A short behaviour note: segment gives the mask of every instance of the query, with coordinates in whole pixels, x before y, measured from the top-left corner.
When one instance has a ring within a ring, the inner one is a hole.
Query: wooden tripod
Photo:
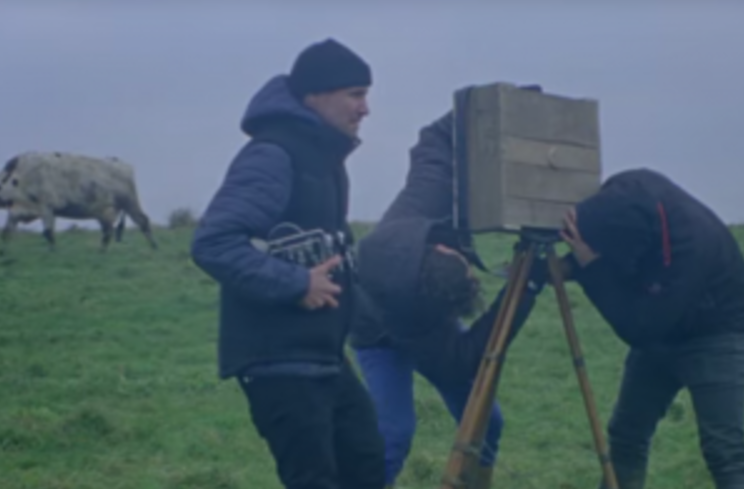
[[[606,487],[610,489],[618,489],[615,474],[608,455],[601,425],[597,413],[569,303],[558,258],[554,248],[555,239],[551,237],[545,238],[539,235],[523,234],[515,250],[506,292],[495,322],[476,378],[452,448],[440,489],[468,489],[473,487],[474,473],[479,460],[489,414],[494,402],[501,370],[506,352],[505,344],[510,332],[515,311],[520,300],[536,254],[546,252],[552,286],[554,287],[574,365],[582,393]]]

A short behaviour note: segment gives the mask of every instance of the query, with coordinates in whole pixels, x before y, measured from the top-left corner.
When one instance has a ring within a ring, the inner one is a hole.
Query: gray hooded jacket
[[[388,222],[409,218],[444,219],[451,218],[453,191],[452,187],[453,177],[452,112],[448,112],[420,130],[418,141],[410,151],[410,165],[404,188],[400,191],[379,222],[369,235],[362,239],[359,244],[360,250],[365,247],[367,256],[374,260],[377,253],[385,253],[386,243],[377,244],[379,233],[385,233],[384,228]],[[357,302],[358,306],[350,336],[350,344],[355,348],[390,345],[390,339],[385,330],[379,308],[362,287],[357,289]],[[386,283],[391,287],[400,288],[396,273]],[[365,276],[363,271],[360,275],[360,282],[364,283]],[[408,250],[415,254],[417,250]]]
[[[463,379],[472,379],[477,372],[505,291],[504,287],[484,313],[474,321],[466,332],[461,331],[460,318],[447,317],[447,311],[436,310],[428,301],[422,301],[417,292],[421,266],[432,226],[440,221],[418,217],[407,217],[388,221],[378,226],[375,232],[359,244],[359,276],[366,295],[368,312],[364,315],[365,327],[377,329],[388,343],[405,350],[412,356],[419,370],[430,378],[437,378],[440,385],[460,385]],[[545,281],[538,280],[536,289],[528,288],[517,308],[510,340],[514,337],[526,320]]]

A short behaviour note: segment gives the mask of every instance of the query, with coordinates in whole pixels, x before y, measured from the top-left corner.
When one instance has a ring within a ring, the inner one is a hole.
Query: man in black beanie
[[[372,83],[371,69],[364,60],[346,47],[331,38],[323,42],[311,45],[302,52],[295,61],[287,81],[289,89],[294,96],[319,114],[329,124],[352,138],[356,138],[360,122],[369,112],[366,102],[367,87]]]
[[[384,452],[373,405],[346,357],[344,349],[353,311],[354,276],[351,231],[347,222],[348,182],[345,160],[358,145],[359,122],[369,113],[365,97],[372,82],[370,66],[346,47],[331,39],[309,46],[297,58],[289,75],[274,76],[252,99],[241,122],[241,130],[251,138],[233,160],[222,183],[210,203],[193,237],[191,252],[196,264],[220,284],[219,377],[236,378],[249,402],[251,418],[260,436],[265,439],[275,460],[278,475],[286,489],[381,489],[384,485]],[[276,255],[271,246],[283,228],[301,232],[293,237],[321,252]]]

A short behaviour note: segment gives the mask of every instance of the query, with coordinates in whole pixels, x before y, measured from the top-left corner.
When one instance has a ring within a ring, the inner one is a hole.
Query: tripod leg
[[[510,280],[496,319],[477,375],[458,429],[454,447],[451,452],[445,474],[442,479],[442,488],[460,489],[472,487],[474,471],[479,459],[487,421],[496,393],[495,386],[503,360],[506,340],[510,333],[512,321],[523,291],[534,258],[535,246],[530,244],[526,251],[521,251],[516,254]]]
[[[511,319],[522,295],[521,292],[524,288],[524,284],[529,273],[529,267],[532,261],[532,251],[528,249],[520,253],[516,254],[502,303],[495,319],[491,334],[487,343],[480,367],[471,391],[471,397],[485,395],[482,390],[493,388],[494,395],[504,360],[504,346],[511,330]],[[491,362],[495,362],[493,377],[486,379],[484,376]],[[509,313],[509,319],[505,318]],[[505,323],[509,323],[505,329]]]
[[[606,484],[608,489],[619,489],[612,464],[609,458],[603,433],[595,405],[592,391],[586,370],[584,359],[575,327],[567,294],[560,269],[560,262],[553,247],[551,245],[547,251],[551,280],[555,290],[570,349],[573,357],[573,362],[582,392],[586,410],[588,414],[596,449]]]

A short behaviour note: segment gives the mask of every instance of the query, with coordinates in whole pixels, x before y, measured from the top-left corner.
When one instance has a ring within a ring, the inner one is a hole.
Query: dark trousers
[[[695,340],[674,347],[644,350],[632,349],[627,356],[620,393],[609,426],[609,440],[611,456],[621,489],[640,489],[644,487],[650,444],[658,423],[665,415],[674,398],[682,388],[688,388],[693,402],[702,454],[718,489],[744,489],[744,335],[730,335]]]
[[[239,378],[239,382],[248,400],[252,420],[261,437],[267,442],[275,461],[277,474],[286,489],[382,489],[385,484],[384,446],[378,430],[375,411],[368,394],[351,368],[346,366],[340,374],[320,377],[285,376]]]

